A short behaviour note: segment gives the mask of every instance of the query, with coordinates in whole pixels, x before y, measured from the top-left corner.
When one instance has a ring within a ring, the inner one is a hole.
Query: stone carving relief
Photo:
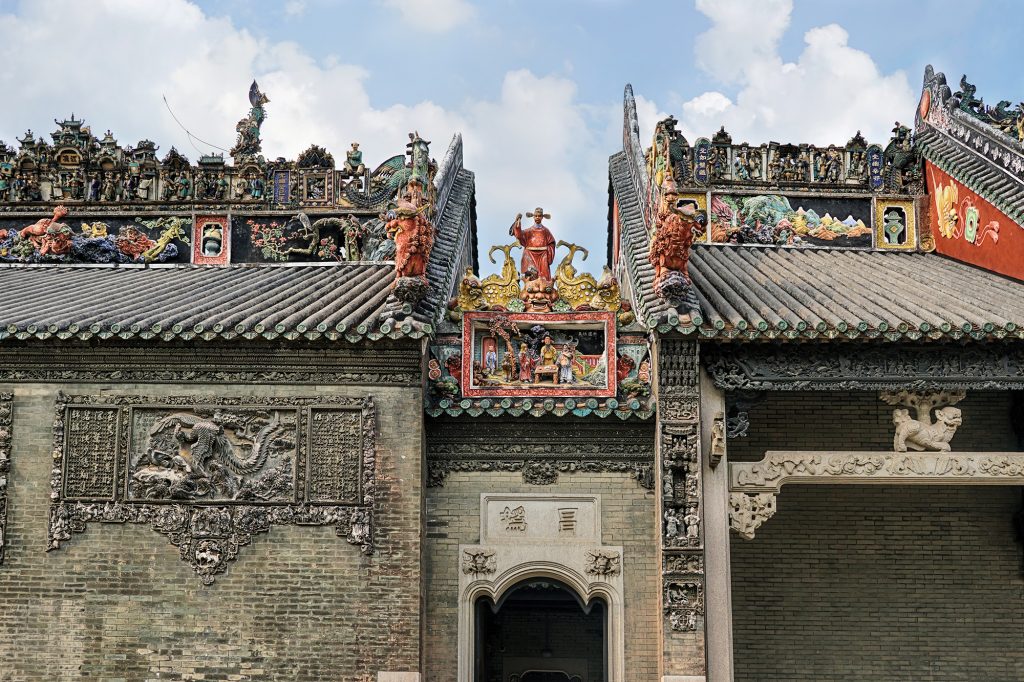
[[[490,550],[478,549],[466,549],[463,553],[462,571],[466,574],[470,574],[476,576],[493,574],[496,570],[495,552]]]
[[[514,508],[507,506],[501,513],[500,518],[505,524],[505,530],[509,533],[524,533],[527,529],[528,525],[526,521],[526,512],[524,507],[520,505]]]
[[[1024,485],[1024,452],[976,452],[966,453],[924,452],[908,454],[904,452],[857,452],[769,451],[760,462],[733,462],[729,464],[731,527],[746,539],[751,539],[757,529],[776,512],[775,498],[786,483],[824,484],[967,485]]]
[[[659,459],[661,474],[662,536],[663,556],[663,604],[668,631],[690,631],[698,629],[698,619],[703,613],[703,586],[702,495],[699,427],[700,409],[698,346],[690,341],[662,340],[659,364]],[[711,450],[724,450],[724,414],[718,433],[720,444],[708,443]]]
[[[730,527],[742,537],[748,540],[753,539],[755,532],[761,525],[775,514],[776,508],[776,496],[772,493],[758,493],[754,494],[738,493],[730,493]]]
[[[1024,345],[1015,344],[992,348],[902,345],[891,348],[865,347],[834,349],[823,348],[810,356],[775,347],[733,349],[710,346],[704,354],[705,365],[716,386],[726,391],[805,390],[878,390],[897,391],[906,389],[920,391],[967,389],[986,390],[1024,390]],[[663,398],[658,409],[663,409]]]
[[[724,413],[717,413],[714,417],[712,426],[709,456],[709,461],[712,468],[716,467],[725,455],[726,451],[726,421]]]
[[[665,583],[663,602],[665,613],[671,629],[675,631],[692,631],[697,629],[697,618],[704,613],[703,583],[699,580],[670,580]]]
[[[951,450],[950,441],[962,422],[961,410],[951,406],[963,400],[966,395],[964,391],[943,391],[922,393],[903,390],[896,392],[882,392],[879,398],[888,404],[903,406],[893,410],[893,422],[895,426],[894,452],[905,452],[909,449],[919,451],[938,451],[947,452]],[[910,410],[914,410],[914,417],[910,417]]]
[[[7,507],[7,494],[8,476],[10,468],[10,457],[12,438],[13,394],[8,392],[0,392],[0,564],[3,564],[6,533]]]
[[[453,472],[474,472],[497,471],[520,472],[525,483],[536,485],[550,485],[558,482],[560,474],[617,472],[632,476],[643,488],[652,489],[654,485],[653,458],[654,445],[650,428],[643,424],[567,423],[563,421],[554,426],[538,424],[525,431],[515,422],[499,423],[488,426],[490,438],[482,442],[473,425],[449,421],[442,428],[432,429],[428,435],[427,456],[427,483],[429,487],[442,487],[448,475]]]
[[[602,550],[592,550],[587,552],[586,563],[586,573],[594,579],[604,579],[619,574],[620,570],[620,556],[618,552]]]
[[[91,522],[147,523],[168,537],[206,585],[212,583],[256,533],[267,532],[272,525],[335,525],[338,534],[368,553],[373,551],[372,523],[375,477],[375,414],[373,400],[337,397],[225,398],[211,404],[196,397],[89,396],[60,394],[56,405],[54,459],[48,550],[56,549]]]

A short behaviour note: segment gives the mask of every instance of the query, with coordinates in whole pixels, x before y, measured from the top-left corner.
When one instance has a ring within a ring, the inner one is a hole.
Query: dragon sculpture
[[[1009,100],[1000,100],[994,108],[985,105],[982,98],[975,98],[976,87],[968,82],[965,73],[960,80],[960,90],[953,95],[960,110],[979,120],[995,127],[1003,133],[1012,137],[1016,137],[1018,142],[1024,143],[1024,102],[1020,103],[1014,107]]]
[[[176,412],[158,419],[149,430],[146,454],[137,463],[132,476],[132,491],[136,496],[160,499],[191,499],[216,495],[234,499],[245,487],[246,479],[264,469],[273,448],[291,444],[286,437],[288,427],[277,412],[256,420],[215,410],[209,417],[187,412]],[[239,453],[246,444],[251,444],[247,456]],[[254,426],[257,432],[249,435]]]
[[[908,127],[896,122],[892,130],[893,136],[883,152],[883,168],[884,186],[889,191],[912,191],[915,186],[919,185],[922,179],[922,158],[918,149],[914,146],[911,132]]]

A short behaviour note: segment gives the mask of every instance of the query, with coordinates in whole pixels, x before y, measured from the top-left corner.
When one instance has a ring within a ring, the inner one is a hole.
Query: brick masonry
[[[603,545],[622,545],[625,613],[625,666],[627,682],[647,682],[657,679],[660,638],[656,625],[660,618],[658,594],[659,584],[658,543],[654,521],[656,501],[653,492],[641,488],[631,476],[621,473],[587,473],[561,474],[556,485],[527,485],[519,472],[454,472],[449,475],[443,487],[427,489],[426,535],[425,544],[427,609],[425,619],[426,681],[431,682],[453,682],[456,678],[456,660],[458,641],[458,545],[479,543],[481,492],[557,494],[596,494],[601,496]]]
[[[0,569],[0,681],[101,679],[106,680],[338,680],[364,682],[376,680],[378,670],[417,671],[420,665],[420,552],[422,456],[422,396],[417,388],[311,386],[14,384],[0,387],[15,390],[14,425],[6,559]],[[166,538],[146,525],[92,524],[58,551],[45,552],[54,404],[58,388],[66,392],[212,396],[267,395],[374,395],[378,416],[378,495],[376,511],[376,554],[367,558],[328,527],[277,526],[255,538],[212,586],[205,587]]]
[[[985,487],[795,486],[786,486],[778,499],[778,511],[750,542],[731,536],[736,682],[848,680],[1010,682],[1024,679],[1024,580],[1021,576],[1021,545],[1016,542],[1012,517],[1022,508],[1021,487]],[[758,459],[765,449],[891,449],[891,409],[873,394],[797,393],[774,396],[751,411],[751,437],[729,442],[731,459]],[[1010,394],[978,392],[960,403],[965,421],[952,442],[958,450],[1018,450],[1009,418]]]

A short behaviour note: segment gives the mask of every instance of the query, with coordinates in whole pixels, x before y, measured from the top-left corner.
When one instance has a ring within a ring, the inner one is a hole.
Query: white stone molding
[[[1024,452],[963,452],[959,453],[929,452],[916,453],[856,451],[768,451],[762,460],[755,462],[729,462],[730,500],[730,526],[744,538],[752,539],[757,528],[776,512],[775,498],[780,493],[782,486],[789,483],[822,484],[951,485],[1024,485]]]
[[[475,602],[483,596],[497,603],[512,588],[526,580],[545,579],[560,581],[573,591],[584,605],[601,598],[606,606],[607,682],[625,682],[623,572],[628,566],[621,547],[601,545],[600,498],[594,495],[481,494],[481,543],[477,545],[460,545],[455,560],[459,562],[458,682],[472,682],[475,656]],[[466,557],[480,565],[493,571],[466,571]],[[599,571],[595,572],[595,556],[608,558],[598,562]]]

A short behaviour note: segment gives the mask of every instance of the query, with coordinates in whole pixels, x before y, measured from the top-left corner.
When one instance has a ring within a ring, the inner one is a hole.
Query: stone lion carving
[[[914,393],[907,391],[898,392],[883,392],[879,397],[888,404],[903,406],[893,410],[893,422],[895,426],[894,447],[895,452],[906,452],[910,449],[917,451],[936,451],[947,452],[951,450],[950,442],[957,429],[963,423],[961,410],[951,406],[966,397],[964,391],[945,391],[925,393]],[[914,410],[915,416],[911,418],[910,409]]]
[[[909,416],[909,411],[905,409],[896,409],[893,413],[893,421],[896,426],[896,432],[894,440],[894,450],[898,452],[905,452],[909,449],[920,451],[930,450],[937,451],[951,451],[949,442],[962,422],[961,410],[954,407],[946,407],[935,410],[936,424],[928,424]]]

